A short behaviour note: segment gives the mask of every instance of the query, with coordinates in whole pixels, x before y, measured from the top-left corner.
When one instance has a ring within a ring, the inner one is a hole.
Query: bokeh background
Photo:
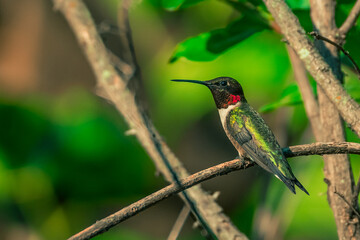
[[[11,240],[65,239],[100,219],[167,185],[161,176],[157,175],[154,165],[134,137],[125,135],[127,127],[121,116],[110,103],[95,94],[95,80],[91,70],[63,16],[55,11],[51,1],[39,0],[0,0],[0,239]],[[294,79],[284,42],[280,35],[270,30],[264,30],[249,37],[225,51],[204,61],[180,57],[170,63],[178,43],[201,33],[224,27],[240,14],[223,1],[208,0],[192,6],[169,11],[165,0],[135,1],[130,10],[130,19],[136,52],[143,76],[145,92],[151,118],[162,135],[191,173],[234,158],[236,153],[224,134],[211,95],[207,89],[197,85],[173,83],[168,80],[176,78],[206,80],[221,76],[232,76],[241,82],[248,100],[256,109],[265,110],[262,114],[277,136],[282,146],[314,142]],[[288,159],[295,174],[310,193],[310,197],[301,192],[294,196],[280,181],[256,167],[213,179],[202,184],[209,192],[220,191],[218,201],[239,229],[252,239],[282,239],[337,239],[334,220],[327,202],[322,158],[313,156]],[[96,239],[166,239],[183,205],[182,201],[175,196],[118,225]],[[116,24],[118,0],[87,0],[86,2],[98,24],[104,21]],[[308,1],[289,1],[307,31],[311,30]],[[345,84],[355,98],[360,98],[359,83],[348,62],[344,58]],[[346,47],[357,62],[360,62],[358,45],[359,27],[355,27],[350,33]],[[193,220],[189,217],[179,239],[203,239],[198,230],[192,228]],[[338,5],[338,26],[342,22],[354,1],[342,1]],[[117,52],[116,43],[113,33],[104,33],[103,40]],[[360,157],[351,155],[351,159],[355,178],[359,177]],[[355,135],[347,129],[348,141],[360,141]]]

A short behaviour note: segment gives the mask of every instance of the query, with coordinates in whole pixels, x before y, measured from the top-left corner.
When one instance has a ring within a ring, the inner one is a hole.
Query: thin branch
[[[350,202],[341,194],[335,189],[334,192],[334,194],[338,195],[352,210],[357,216],[360,221],[360,212],[359,214],[358,210],[355,209],[351,203],[350,205]]]
[[[337,142],[330,142],[326,143],[320,142],[316,142],[316,143],[300,145],[293,146],[288,148],[283,148],[284,155],[289,158],[292,157],[312,155],[316,155],[337,154],[359,154],[360,156],[360,145],[359,143],[347,142],[335,143]]]
[[[145,110],[138,105],[137,97],[134,92],[128,88],[127,81],[121,77],[115,69],[109,57],[108,52],[99,35],[89,12],[87,8],[81,0],[53,0],[55,7],[63,13],[73,31],[91,66],[97,79],[98,85],[104,92],[104,93],[122,115],[129,126],[131,131],[137,138],[154,162],[158,171],[161,172],[165,179],[169,182],[174,182],[173,175],[169,170],[168,165],[172,167],[179,179],[183,179],[189,176],[189,174],[167,145],[149,118]],[[238,230],[228,217],[224,214],[222,209],[208,193],[199,186],[195,186],[187,191],[188,200],[182,194],[180,195],[185,202],[193,202],[200,215],[212,230],[218,239],[247,239],[247,237]]]
[[[247,159],[236,159],[234,160],[219,164],[196,173],[180,181],[180,185],[176,184],[172,184],[134,203],[103,219],[98,221],[89,227],[75,235],[69,238],[69,240],[84,240],[89,239],[103,232],[107,231],[116,225],[137,214],[161,201],[166,199],[175,194],[202,182],[218,176],[225,175],[231,172],[248,168],[255,165],[253,162]],[[327,143],[322,143],[317,143],[294,146],[283,149],[284,155],[287,157],[303,156],[312,154],[313,155],[334,154],[347,153],[360,154],[360,143],[350,143],[346,142],[342,143],[335,143],[331,142]]]
[[[358,204],[358,198],[360,191],[360,175],[357,182],[357,183],[355,187],[355,188],[353,196],[353,202],[354,206],[356,204]]]
[[[299,87],[300,92],[303,100],[305,110],[309,120],[314,136],[317,136],[321,134],[321,129],[319,107],[313,92],[313,90],[308,79],[306,70],[302,62],[296,54],[292,48],[287,45],[288,52],[294,74],[295,79]]]
[[[298,20],[291,10],[283,0],[263,0],[272,15],[279,26],[286,39],[297,54],[304,63],[307,70],[313,76],[315,80],[321,87],[329,98],[334,104],[339,111],[344,120],[345,120],[357,135],[360,136],[360,106],[344,89],[335,76],[330,67],[323,59],[314,45],[307,37],[305,31],[300,25]]]
[[[118,11],[118,17],[119,33],[122,46],[125,50],[123,53],[123,57],[125,61],[132,65],[135,70],[134,75],[129,79],[127,79],[128,83],[128,88],[132,90],[135,96],[137,96],[137,103],[145,109],[147,109],[144,90],[142,81],[140,68],[137,61],[134,47],[132,38],[132,34],[130,26],[129,17],[129,9],[133,0],[123,0],[121,4],[119,4]],[[181,194],[186,203],[197,220],[201,225],[201,226],[206,232],[207,238],[212,239],[216,237],[214,232],[204,218],[200,213],[196,206],[196,204],[188,194],[185,190]],[[167,158],[163,158],[163,161],[167,169],[170,173],[172,178],[172,182],[179,184],[179,177],[174,169],[175,166],[171,165]]]
[[[353,58],[351,57],[350,53],[346,50],[340,45],[333,41],[321,35],[317,32],[314,31],[309,33],[313,37],[318,40],[322,40],[329,43],[333,45],[342,51],[349,59],[353,65],[357,73],[359,80],[360,78],[360,69]]]
[[[360,13],[360,0],[357,0],[355,4],[352,9],[347,18],[339,29],[339,33],[343,36],[343,39],[346,35],[355,24],[358,17]]]
[[[190,213],[190,210],[188,206],[184,205],[177,219],[176,220],[175,224],[174,224],[168,237],[167,240],[176,240],[178,237],[186,221],[186,220]]]
[[[237,159],[235,160],[229,161],[201,171],[190,176],[180,181],[180,185],[176,184],[172,184],[132,204],[109,216],[103,219],[98,221],[94,224],[84,230],[73,236],[67,240],[83,240],[90,239],[95,236],[108,230],[116,225],[133,216],[148,208],[161,201],[164,200],[177,193],[202,182],[209,179],[213,178],[217,176],[224,175],[232,171],[236,170],[245,169],[255,164],[249,160],[242,161],[242,160]]]

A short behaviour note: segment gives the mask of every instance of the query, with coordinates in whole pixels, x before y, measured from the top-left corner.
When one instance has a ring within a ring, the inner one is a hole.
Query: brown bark
[[[269,11],[273,16],[276,22],[280,28],[282,33],[289,44],[294,50],[303,62],[308,72],[313,76],[315,80],[321,87],[324,92],[339,111],[343,118],[358,136],[360,136],[360,107],[358,103],[356,103],[344,89],[337,79],[328,63],[326,63],[313,44],[306,35],[305,31],[300,25],[298,20],[291,10],[283,0],[263,0]]]
[[[354,185],[352,170],[348,155],[327,155],[323,156],[324,160],[324,179],[328,186],[327,196],[329,204],[333,212],[336,224],[339,239],[360,239],[360,227],[358,219],[351,207],[343,201],[345,198],[348,202],[352,202]],[[320,112],[320,120],[322,128],[321,134],[315,134],[317,141],[345,141],[345,135],[344,124],[338,111],[335,106],[330,100],[324,92],[322,88],[318,84],[318,100]],[[333,41],[336,41],[335,36],[337,29],[335,22],[335,6],[336,2],[332,0],[311,0],[311,17],[316,31]],[[324,59],[329,65],[336,76],[339,83],[343,81],[343,75],[341,71],[339,57],[339,51],[334,45],[321,41],[316,41],[316,45]],[[343,198],[339,197],[339,193]]]

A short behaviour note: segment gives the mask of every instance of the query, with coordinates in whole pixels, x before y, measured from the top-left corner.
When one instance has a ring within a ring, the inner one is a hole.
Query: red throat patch
[[[230,105],[233,105],[240,101],[241,101],[241,97],[238,95],[234,95],[230,94],[228,98],[228,102],[223,104],[223,108],[225,108]]]
[[[231,93],[229,99],[228,104],[231,105],[235,104],[241,100],[241,97],[238,95],[233,95]]]

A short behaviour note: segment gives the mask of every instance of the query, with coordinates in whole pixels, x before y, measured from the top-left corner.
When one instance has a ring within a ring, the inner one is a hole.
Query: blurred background
[[[95,94],[95,77],[61,13],[55,11],[51,1],[39,0],[0,0],[0,239],[11,240],[64,239],[80,231],[98,220],[167,185],[162,177],[157,176],[154,165],[135,138],[124,134],[128,127],[113,106]],[[130,19],[137,57],[141,68],[150,115],[159,131],[191,173],[234,158],[237,154],[224,134],[210,91],[200,86],[170,82],[174,78],[206,80],[221,76],[230,76],[240,81],[250,104],[261,113],[283,146],[309,143],[314,141],[294,80],[287,52],[281,36],[273,31],[265,29],[255,31],[229,47],[216,53],[201,53],[201,44],[188,43],[186,39],[202,39],[200,34],[224,28],[241,14],[223,0],[189,1],[194,5],[174,7],[176,1],[135,1],[130,10]],[[257,167],[213,179],[202,184],[209,192],[221,191],[218,201],[239,229],[252,239],[337,239],[335,224],[326,196],[326,185],[323,180],[323,163],[319,156],[288,159],[296,176],[310,193],[310,197],[299,191],[295,196],[278,180]],[[179,197],[175,196],[128,220],[94,239],[166,239],[183,205]],[[86,0],[87,4],[99,25],[103,20],[116,25],[118,0]],[[307,31],[311,31],[308,1],[288,1]],[[359,83],[348,62],[344,58],[345,84],[355,99],[360,97]],[[351,31],[345,48],[350,51],[355,61],[360,62],[358,44],[359,26]],[[203,239],[198,230],[192,228],[193,220],[189,217],[179,239]],[[341,1],[338,5],[338,26],[342,21],[355,1]],[[359,178],[360,158],[352,154],[351,158],[355,179]],[[116,51],[116,43],[112,33],[104,33],[102,39]],[[358,138],[347,129],[347,140],[358,142]]]

